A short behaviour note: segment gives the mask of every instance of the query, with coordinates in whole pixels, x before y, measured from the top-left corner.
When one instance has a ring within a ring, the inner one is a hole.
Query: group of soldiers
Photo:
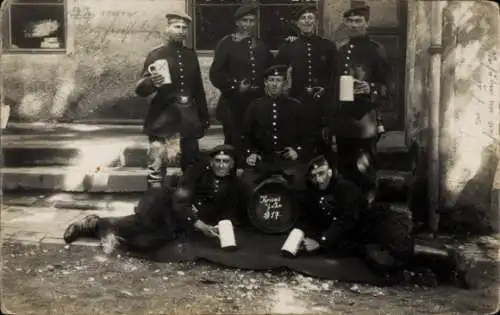
[[[326,251],[348,248],[363,256],[376,267],[386,271],[403,266],[412,255],[411,217],[376,204],[376,172],[375,165],[376,145],[382,131],[379,108],[387,96],[389,65],[383,47],[370,39],[366,33],[370,10],[369,6],[356,4],[345,12],[343,17],[351,36],[338,48],[329,40],[316,35],[318,18],[316,10],[307,7],[299,10],[295,17],[300,34],[284,44],[274,57],[265,43],[255,36],[257,9],[256,5],[244,5],[237,10],[234,16],[236,31],[218,41],[209,75],[212,84],[222,92],[215,113],[223,125],[225,143],[215,147],[205,154],[200,153],[198,142],[210,125],[207,104],[196,51],[183,46],[191,19],[187,14],[177,12],[167,14],[167,43],[151,51],[146,59],[136,91],[138,95],[150,98],[150,109],[143,128],[150,141],[149,188],[131,216],[104,218],[92,215],[70,225],[64,235],[65,242],[70,243],[81,237],[100,237],[105,252],[111,252],[120,246],[136,251],[153,249],[187,234],[200,232],[208,237],[218,237],[217,223],[223,219],[230,219],[237,225],[249,224],[245,217],[246,206],[256,185],[271,174],[281,173],[297,197],[302,212],[296,226],[305,232],[304,251]],[[180,135],[182,176],[166,177],[167,146],[176,135]],[[354,77],[354,102],[339,101],[339,78],[342,74]],[[151,64],[165,58],[169,66],[169,76],[151,69]],[[337,153],[332,150],[332,138],[336,139]]]

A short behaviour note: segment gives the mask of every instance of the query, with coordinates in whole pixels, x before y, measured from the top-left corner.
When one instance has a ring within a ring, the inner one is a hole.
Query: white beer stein
[[[303,231],[297,228],[295,228],[289,233],[288,237],[283,245],[281,249],[282,254],[286,256],[295,256],[300,248],[304,240],[304,236],[305,236]]]
[[[237,247],[234,230],[232,223],[230,220],[221,220],[218,224],[219,237],[220,243],[221,248],[231,250],[229,249],[234,249]]]
[[[353,76],[347,75],[342,75],[340,78],[340,87],[339,100],[342,101],[349,102],[353,102],[354,100],[354,80]]]
[[[148,66],[148,72],[151,74],[156,74],[154,73],[161,74],[164,78],[165,80],[163,84],[168,84],[172,83],[169,67],[168,61],[165,59],[159,59],[154,62]]]
[[[11,109],[9,105],[3,105],[3,103],[0,107],[1,111],[0,113],[1,123],[1,129],[5,129],[7,126],[8,121],[10,116],[10,111]]]

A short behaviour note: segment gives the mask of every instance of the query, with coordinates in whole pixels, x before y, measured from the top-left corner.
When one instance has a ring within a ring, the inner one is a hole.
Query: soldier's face
[[[297,26],[301,32],[301,33],[308,34],[314,33],[317,21],[316,15],[314,13],[310,12],[306,12],[301,15],[297,21]]]
[[[169,38],[175,41],[182,41],[186,39],[187,38],[188,28],[188,24],[185,20],[179,19],[170,19],[167,23],[167,25],[165,29],[165,35]]]
[[[345,24],[349,33],[349,36],[360,36],[365,35],[368,27],[368,23],[364,16],[356,15],[352,15],[345,18],[344,21]]]
[[[313,169],[310,173],[310,179],[313,184],[318,188],[321,190],[323,190],[327,188],[330,182],[333,173],[328,164],[325,163],[317,168]]]
[[[231,172],[235,164],[234,160],[229,155],[223,154],[218,154],[213,157],[210,162],[211,167],[216,177],[223,177],[228,176]]]
[[[281,95],[284,87],[285,79],[283,76],[279,75],[271,75],[266,78],[264,83],[266,92],[268,96],[275,97]]]
[[[246,33],[253,33],[255,29],[256,25],[256,16],[252,14],[250,14],[242,17],[236,21],[236,25],[239,32]]]

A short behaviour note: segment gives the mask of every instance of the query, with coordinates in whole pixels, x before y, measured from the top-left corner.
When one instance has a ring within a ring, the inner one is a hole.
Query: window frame
[[[261,14],[260,9],[262,7],[309,7],[313,4],[315,4],[318,11],[319,18],[318,19],[317,34],[321,36],[323,33],[323,25],[322,20],[324,5],[325,0],[318,0],[314,3],[270,3],[261,3],[260,0],[256,0],[256,4],[259,6],[259,10],[257,12],[257,32],[260,36],[261,27],[260,22],[260,18]],[[196,48],[196,10],[198,6],[197,0],[186,0],[186,12],[191,16],[193,20],[192,25],[190,28],[187,40],[187,46],[194,49],[199,56],[207,56],[211,57],[214,55],[215,47],[211,50],[199,49]],[[240,6],[245,4],[234,4],[229,3],[225,4],[204,4],[201,6]],[[276,53],[278,49],[272,49],[271,52]]]
[[[38,54],[61,55],[69,53],[68,15],[68,0],[64,0],[60,3],[52,2],[39,2],[26,0],[25,2],[21,2],[11,1],[6,4],[6,11],[7,21],[2,21],[2,24],[7,26],[6,34],[2,32],[2,45],[1,49],[3,54]],[[13,6],[27,6],[25,5],[38,6],[57,6],[63,8],[63,17],[64,39],[64,48],[12,48],[12,15],[11,10]],[[7,44],[3,42],[7,40]]]

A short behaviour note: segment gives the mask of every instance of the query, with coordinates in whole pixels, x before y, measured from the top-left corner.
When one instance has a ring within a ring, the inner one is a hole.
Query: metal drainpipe
[[[431,77],[430,75],[430,99],[429,120],[428,149],[429,183],[428,187],[429,191],[429,213],[428,224],[431,233],[436,233],[439,225],[439,215],[438,211],[440,200],[440,180],[439,145],[440,123],[440,89],[442,57],[442,37],[443,5],[447,1],[433,1],[431,5],[431,44],[429,48]]]

